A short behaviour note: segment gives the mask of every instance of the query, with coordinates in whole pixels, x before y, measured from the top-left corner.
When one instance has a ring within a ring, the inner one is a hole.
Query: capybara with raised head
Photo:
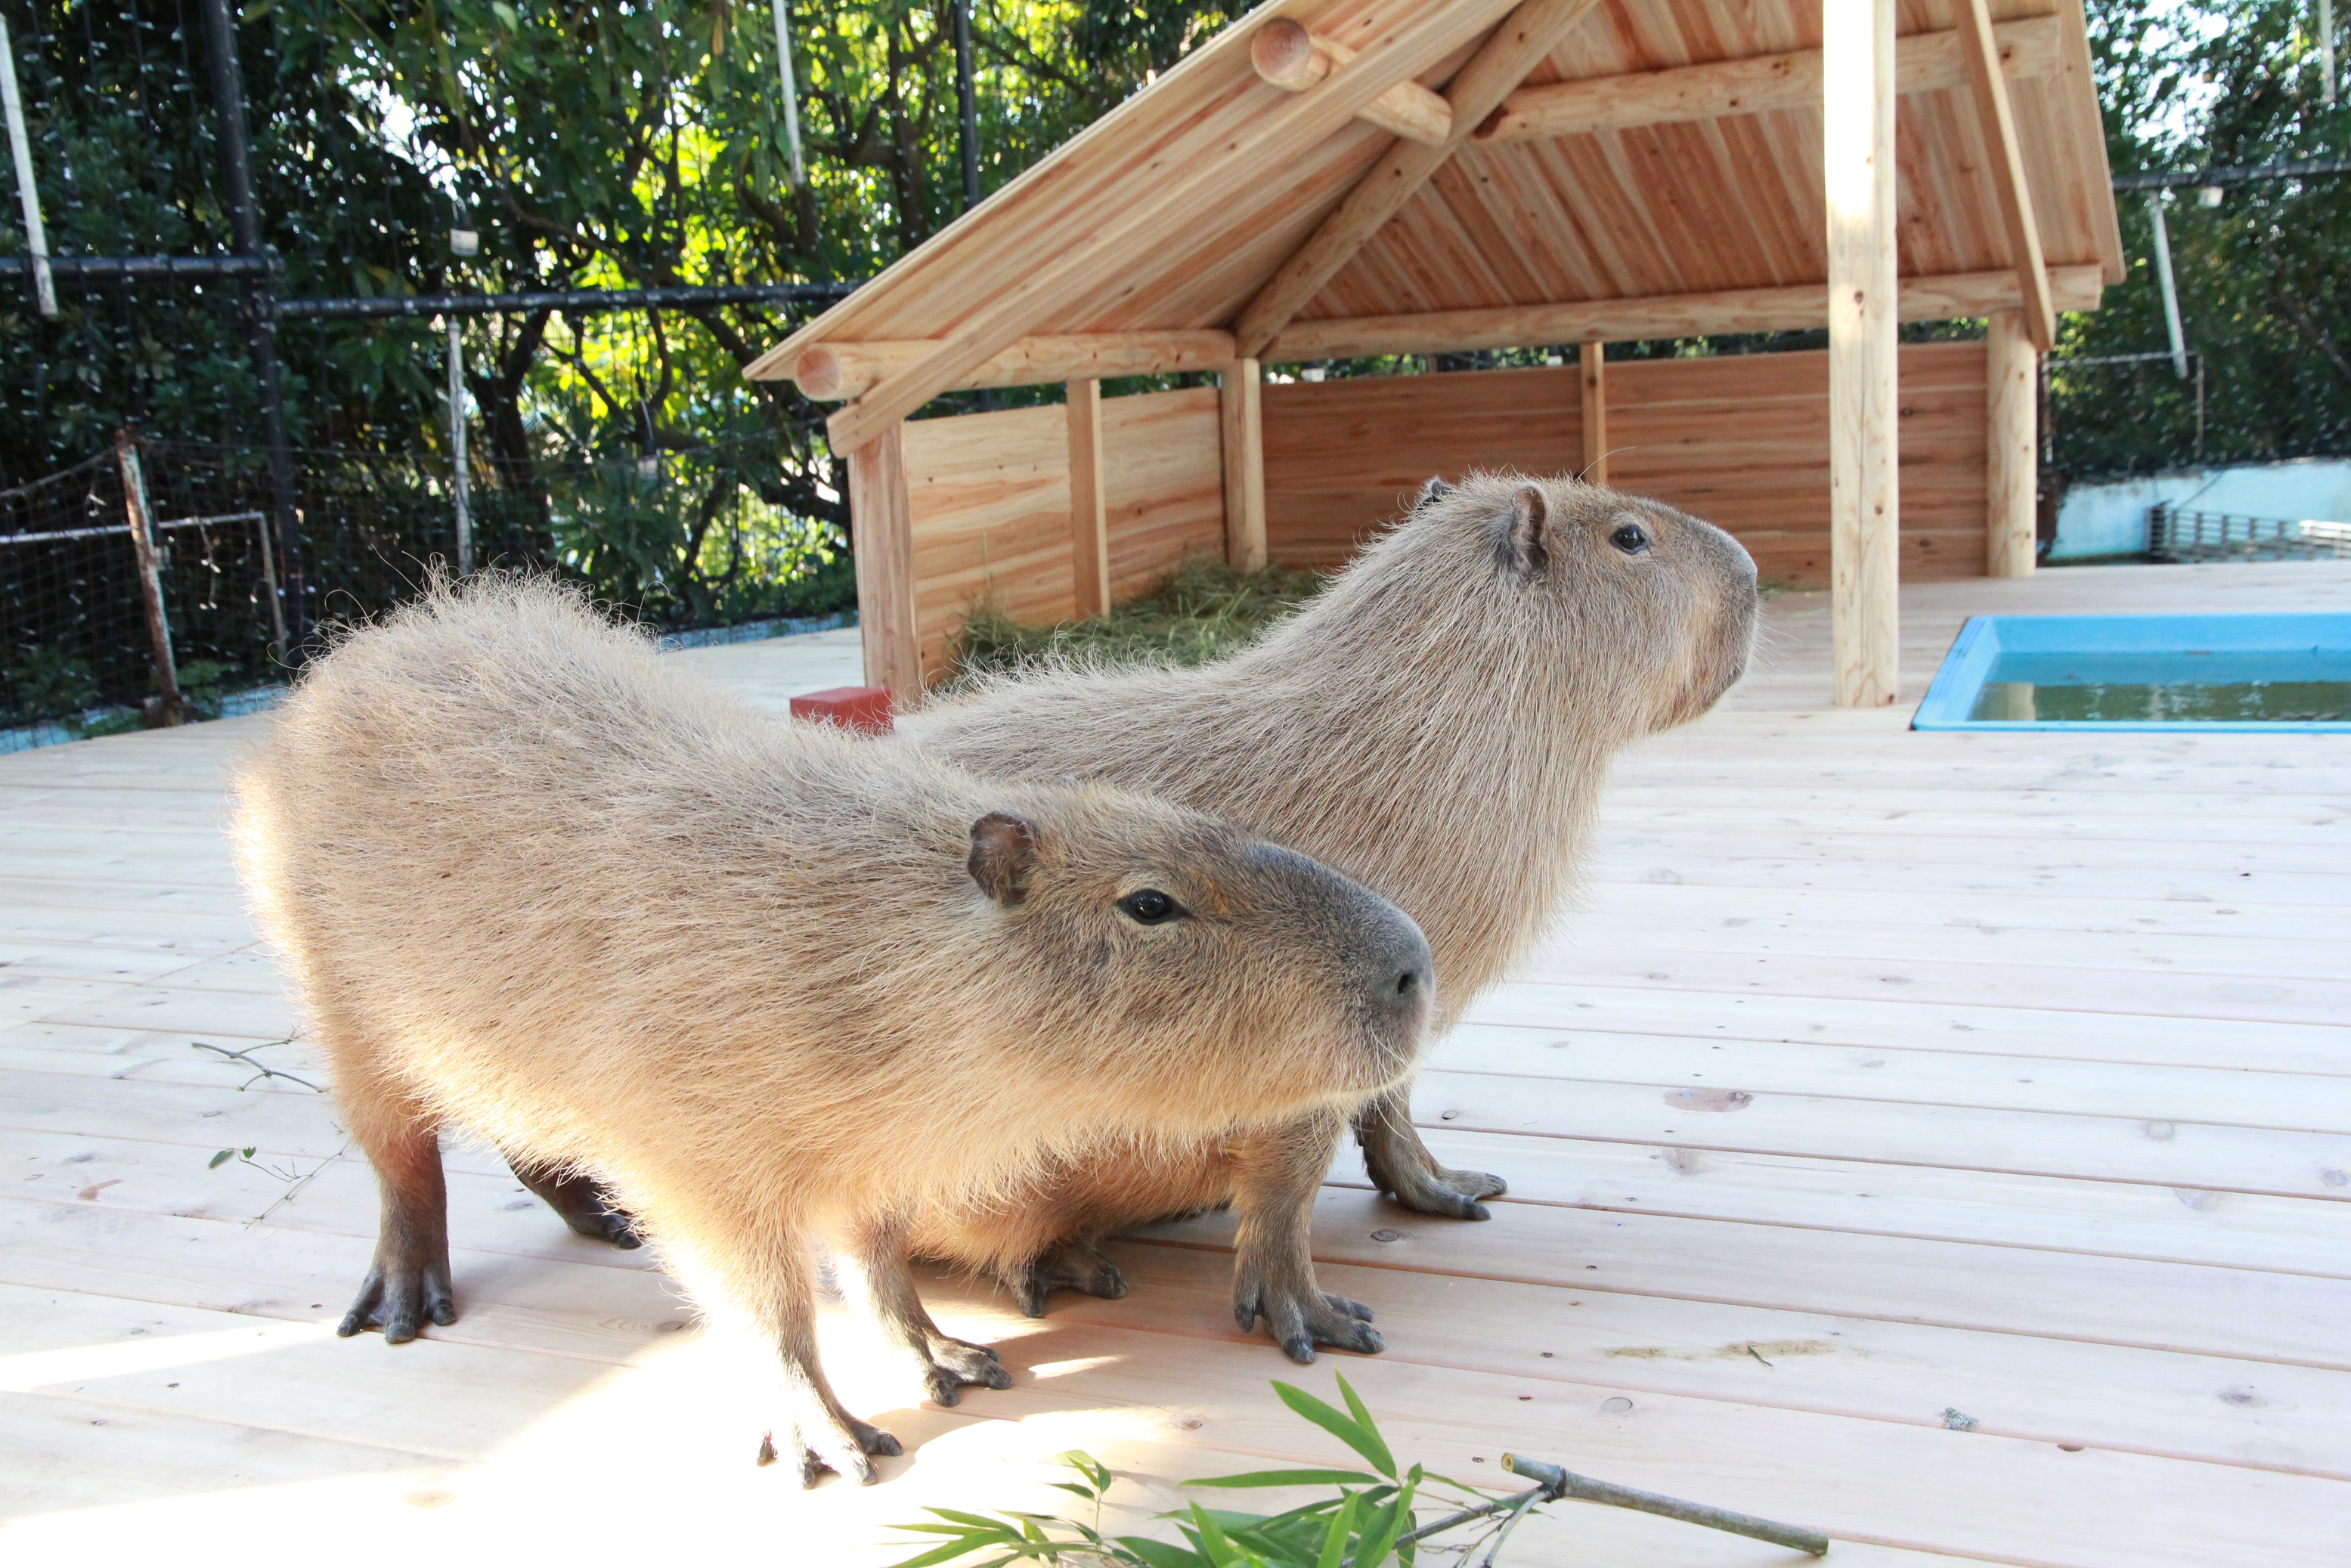
[[[1520,958],[1563,908],[1610,757],[1627,743],[1701,716],[1743,674],[1753,641],[1760,596],[1753,561],[1729,534],[1662,504],[1562,478],[1479,476],[1453,487],[1432,480],[1407,517],[1372,541],[1317,597],[1246,651],[1197,670],[1068,668],[1006,679],[926,709],[905,727],[909,744],[990,777],[1073,778],[1114,784],[1207,811],[1311,855],[1392,899],[1419,922],[1436,956],[1439,1030]],[[1224,1174],[1213,1158],[1160,1145],[1151,1156],[1061,1169],[1053,1203],[968,1224],[968,1210],[912,1238],[924,1254],[963,1260],[1034,1253],[1030,1264],[998,1271],[1032,1314],[1056,1284],[1117,1295],[1123,1286],[1090,1242],[1120,1227],[1220,1201]],[[1440,1166],[1412,1127],[1407,1082],[1369,1103],[1355,1124],[1374,1183],[1416,1210],[1483,1219],[1481,1198],[1505,1190],[1500,1177]]]
[[[747,1327],[776,1353],[771,1442],[810,1481],[823,1468],[862,1479],[896,1440],[842,1409],[815,1360],[810,1244],[823,1243],[942,1400],[965,1383],[1008,1385],[994,1354],[942,1334],[916,1300],[905,1266],[908,1228],[1030,1203],[1041,1173],[1209,1145],[1234,1148],[1252,1248],[1240,1279],[1269,1311],[1325,1312],[1303,1239],[1320,1166],[1354,1105],[1408,1072],[1432,1006],[1427,946],[1395,906],[1309,860],[1183,808],[1101,787],[982,781],[933,757],[767,718],[720,695],[548,582],[495,579],[431,593],[316,661],[238,779],[240,862],[266,928],[291,968],[309,1025],[330,1055],[340,1109],[381,1177],[383,1224],[373,1264],[341,1332],[381,1322],[392,1341],[455,1318],[438,1129],[463,1124],[538,1170],[592,1176],[623,1202],[706,1314]]]

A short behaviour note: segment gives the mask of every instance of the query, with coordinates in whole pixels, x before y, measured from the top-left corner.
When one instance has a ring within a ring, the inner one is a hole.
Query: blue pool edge
[[[1913,731],[1980,731],[2202,734],[2351,733],[2351,721],[2182,721],[1978,720],[1968,717],[1976,695],[2001,651],[2000,622],[2105,622],[2108,628],[2164,623],[2269,623],[2290,618],[2319,619],[2305,612],[2287,612],[2275,616],[2252,615],[1970,616],[1963,625],[1909,722]]]

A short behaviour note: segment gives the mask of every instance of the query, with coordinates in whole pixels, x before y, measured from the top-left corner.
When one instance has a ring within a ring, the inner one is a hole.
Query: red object
[[[859,734],[885,734],[893,730],[893,708],[889,694],[882,688],[864,686],[845,686],[791,696],[789,706],[793,718],[839,725]]]

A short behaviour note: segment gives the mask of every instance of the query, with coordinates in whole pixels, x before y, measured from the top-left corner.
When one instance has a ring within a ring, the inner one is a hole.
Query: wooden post
[[[872,441],[850,454],[850,500],[865,683],[889,692],[901,706],[920,696],[923,687],[920,649],[917,636],[910,502],[903,453],[904,424],[891,424]]]
[[[178,725],[184,717],[183,701],[178,683],[161,580],[160,556],[154,538],[149,501],[134,435],[127,428],[117,433],[116,454],[123,488],[126,517],[139,571],[153,658],[156,697],[146,716],[149,727]]]
[[[1583,455],[1582,477],[1589,484],[1604,486],[1608,482],[1604,343],[1586,341],[1579,347],[1581,387],[1580,400]]]
[[[1898,393],[1895,170],[1895,0],[1823,0],[1823,147],[1827,217],[1832,606],[1835,703],[1841,706],[1888,706],[1898,697]]]
[[[1068,445],[1071,505],[1071,554],[1075,613],[1081,618],[1103,615],[1111,606],[1100,381],[1087,378],[1067,382]]]
[[[2036,557],[2038,472],[2037,386],[2039,356],[2031,337],[2029,320],[2017,311],[1991,315],[1986,369],[1987,387],[1986,470],[1987,576],[2021,577],[2032,574]]]
[[[1268,562],[1262,428],[1262,392],[1259,361],[1244,357],[1221,374],[1221,429],[1228,560],[1235,571],[1252,572],[1263,570]]]

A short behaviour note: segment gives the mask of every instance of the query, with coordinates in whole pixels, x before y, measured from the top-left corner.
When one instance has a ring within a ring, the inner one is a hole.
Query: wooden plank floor
[[[1343,1161],[1317,1217],[1327,1284],[1377,1307],[1389,1350],[1343,1363],[1404,1454],[1474,1477],[1516,1448],[1610,1479],[1826,1528],[1836,1563],[1897,1568],[1973,1561],[2091,1568],[2351,1563],[2351,751],[2337,737],[1910,734],[1907,714],[1827,711],[1825,608],[1802,595],[1773,603],[1763,665],[1719,715],[1628,758],[1614,782],[1588,893],[1551,946],[1438,1051],[1417,1108],[1439,1152],[1512,1180],[1489,1225],[1426,1220],[1379,1202]],[[1275,1403],[1271,1377],[1329,1390],[1333,1364],[1296,1370],[1230,1324],[1222,1220],[1167,1228],[1120,1249],[1135,1291],[1025,1322],[967,1284],[934,1285],[947,1327],[1002,1346],[1017,1386],[924,1408],[846,1322],[826,1326],[845,1396],[909,1441],[879,1486],[801,1492],[747,1462],[738,1352],[696,1334],[684,1302],[642,1259],[575,1240],[480,1150],[451,1154],[460,1322],[405,1348],[330,1335],[371,1244],[372,1185],[319,1093],[254,1075],[199,1041],[318,1080],[269,961],[254,945],[221,837],[223,770],[265,717],[0,758],[0,1542],[88,1561],[304,1552],[357,1563],[528,1549],[597,1563],[661,1552],[857,1564],[906,1554],[881,1528],[931,1506],[1046,1506],[1044,1458],[1080,1445],[1159,1479],[1339,1456]],[[2082,569],[1905,591],[1905,693],[1912,703],[1968,612],[2339,607],[2351,567]],[[1672,1523],[1585,1508],[1514,1537],[1512,1563],[1763,1568],[1792,1554]],[[767,699],[841,678],[778,643],[678,654]]]

